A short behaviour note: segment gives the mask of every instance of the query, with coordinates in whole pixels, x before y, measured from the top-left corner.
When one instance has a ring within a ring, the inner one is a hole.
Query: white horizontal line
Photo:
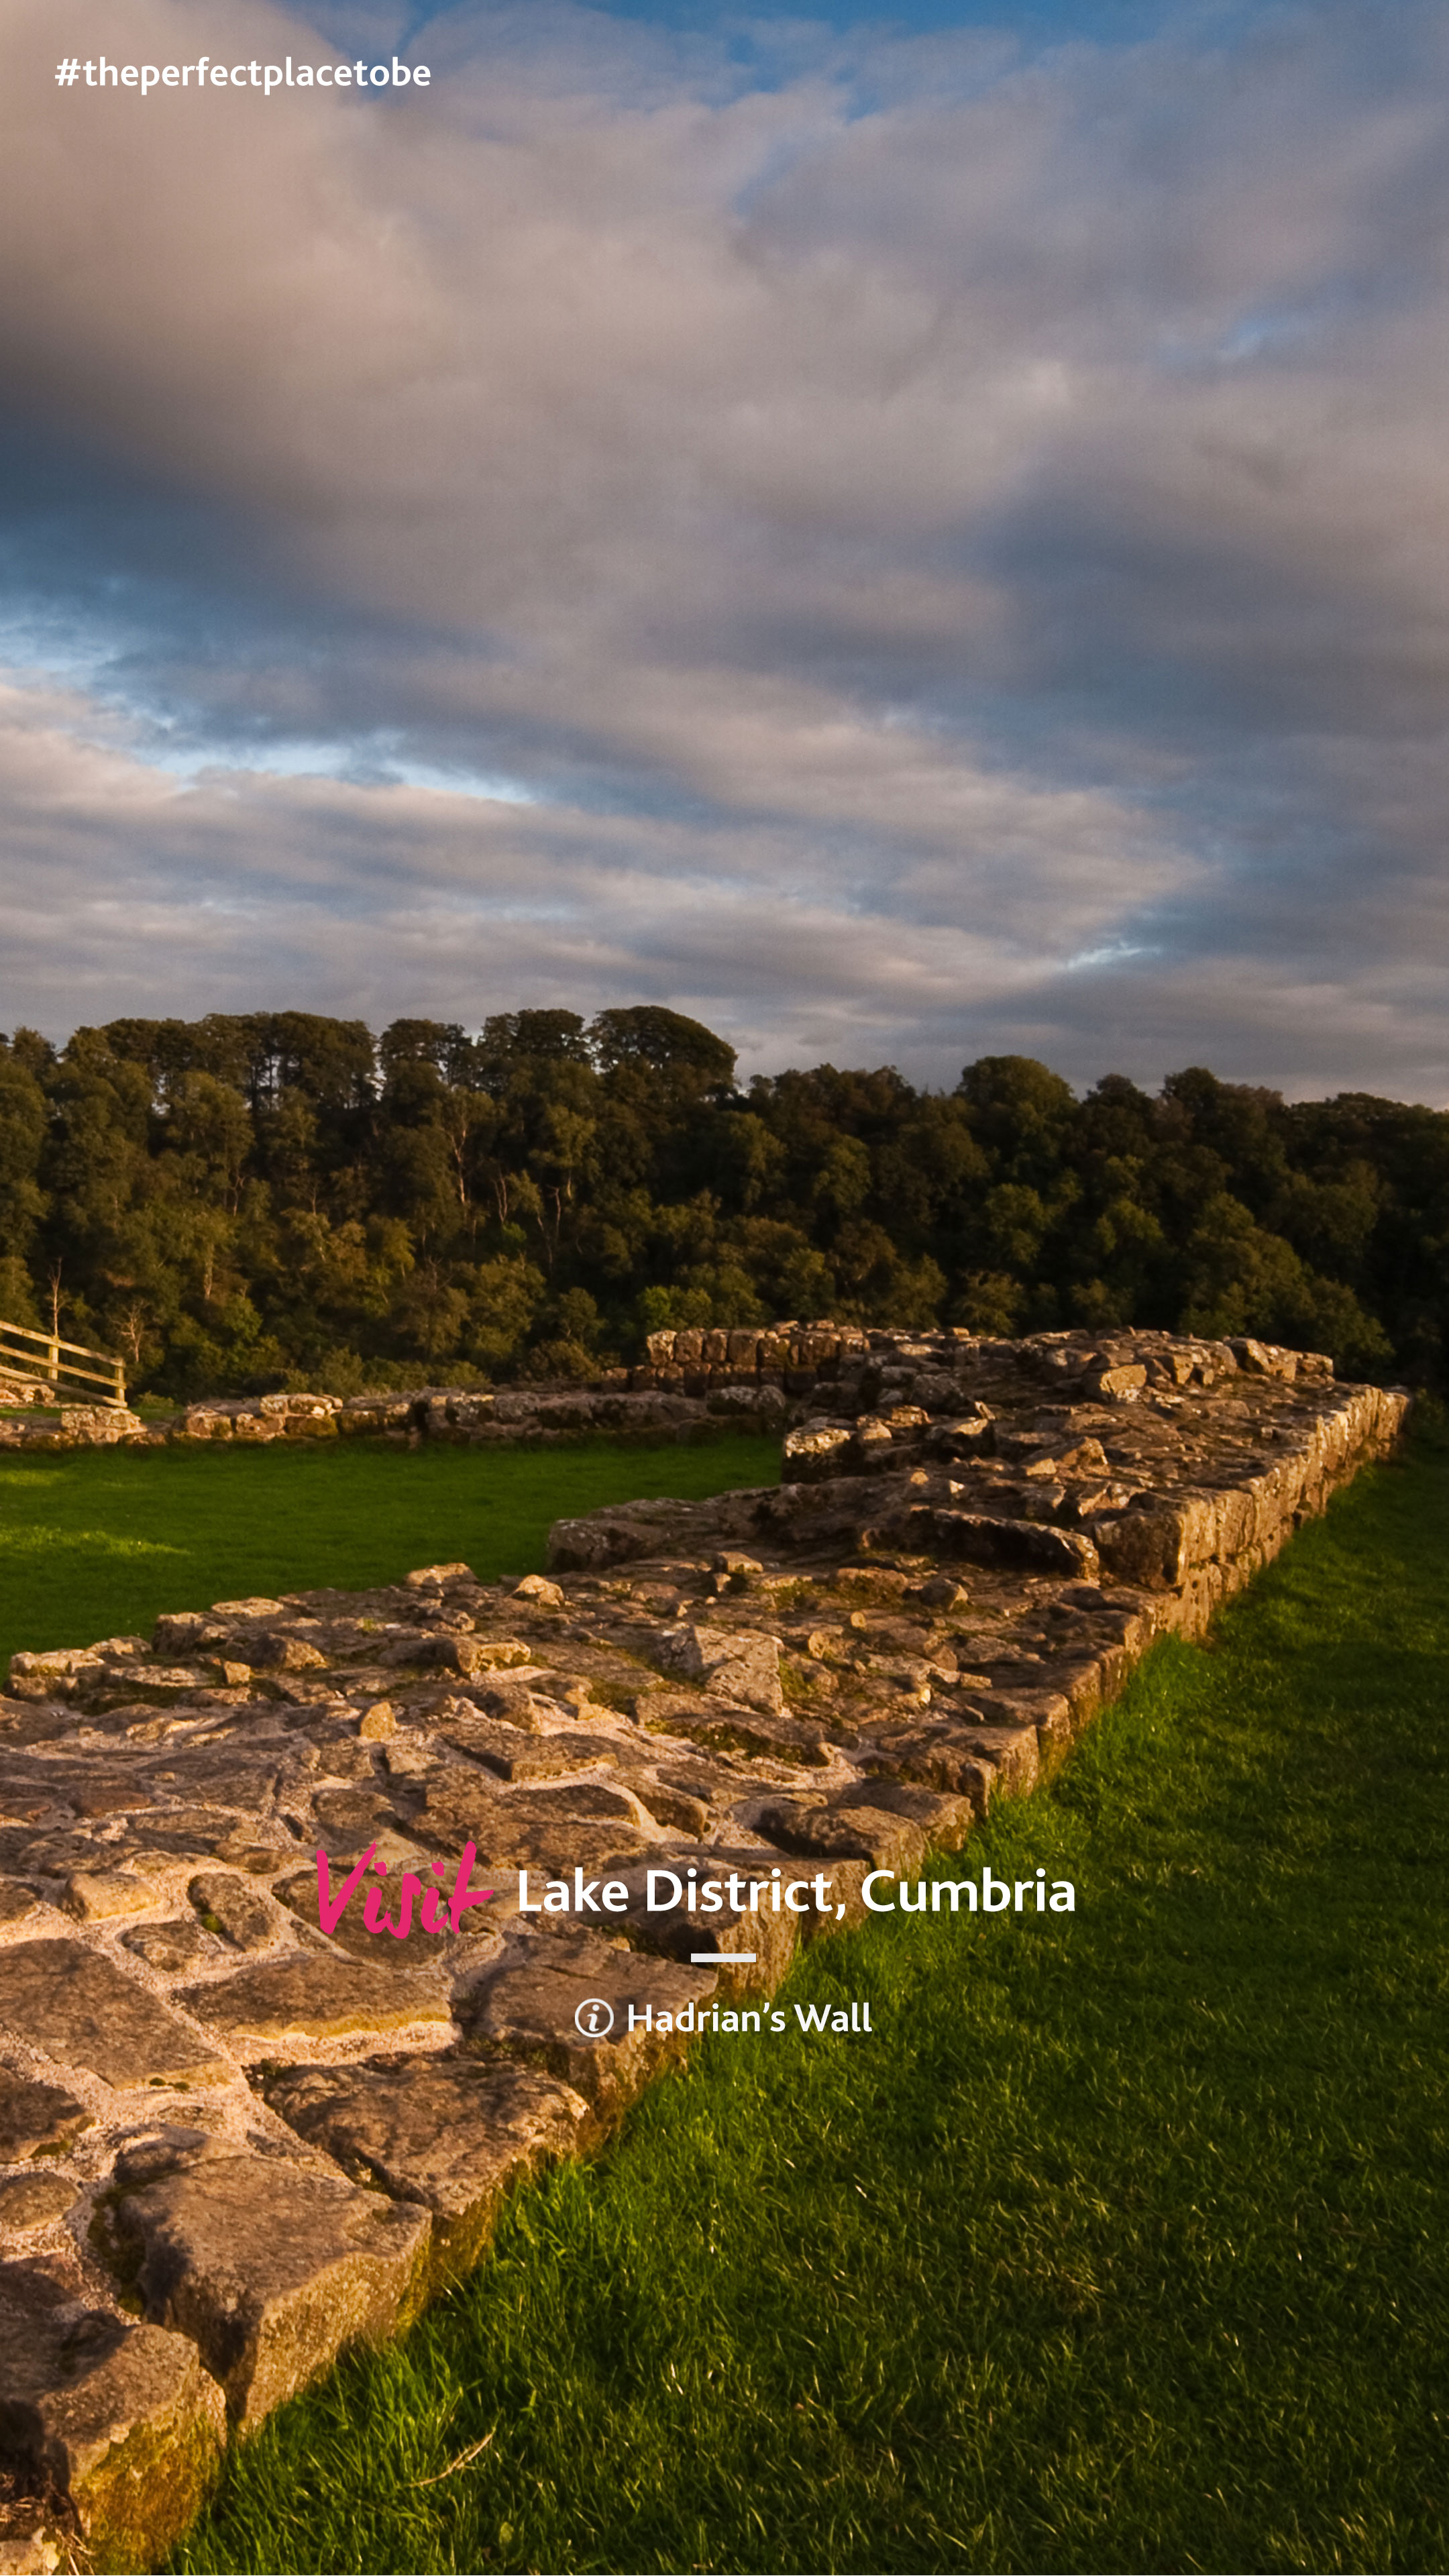
[[[757,1954],[736,1951],[728,1953],[711,1952],[691,1954],[691,1964],[728,1964],[755,1963]]]

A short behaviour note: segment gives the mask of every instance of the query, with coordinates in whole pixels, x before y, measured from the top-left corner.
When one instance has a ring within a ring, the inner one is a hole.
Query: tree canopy
[[[1136,1324],[1261,1337],[1329,1351],[1342,1374],[1441,1381],[1449,1323],[1449,1114],[1356,1094],[1300,1105],[1193,1067],[1170,1076],[1156,1097],[1111,1074],[1084,1095],[1032,1058],[980,1057],[949,1092],[915,1088],[894,1070],[793,1069],[737,1086],[734,1049],[699,1022],[654,1004],[579,1015],[564,1009],[521,1009],[464,1027],[402,1018],[375,1039],[364,1023],[291,1012],[116,1022],[79,1030],[60,1050],[27,1029],[0,1040],[0,1316],[117,1350],[138,1386],[176,1395],[312,1383],[346,1393],[364,1384],[586,1374],[638,1355],[651,1328],[831,1316],[867,1324],[954,1324],[991,1332]]]

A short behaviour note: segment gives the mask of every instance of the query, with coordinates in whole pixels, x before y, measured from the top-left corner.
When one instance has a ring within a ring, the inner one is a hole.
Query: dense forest
[[[638,1353],[654,1327],[830,1316],[871,1324],[953,1323],[992,1333],[1131,1323],[1260,1336],[1330,1352],[1342,1374],[1441,1382],[1449,1320],[1449,1114],[1354,1094],[1303,1105],[1193,1069],[1171,1076],[1155,1098],[1113,1074],[1082,1097],[1033,1059],[989,1055],[968,1066],[953,1091],[918,1090],[894,1071],[793,1070],[736,1086],[734,1050],[697,1021],[654,1006],[602,1011],[590,1024],[562,1008],[492,1016],[477,1035],[426,1020],[398,1020],[377,1041],[364,1024],[290,1012],[184,1020],[124,1019],[78,1031],[60,1051],[26,1029],[0,1041],[0,1316],[119,1352],[137,1388],[173,1395],[311,1385],[344,1394],[374,1384],[581,1376]]]

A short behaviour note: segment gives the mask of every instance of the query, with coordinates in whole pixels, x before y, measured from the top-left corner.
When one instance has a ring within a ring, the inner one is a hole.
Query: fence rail
[[[15,1325],[0,1318],[0,1378],[20,1376],[32,1382],[42,1379],[76,1401],[98,1401],[111,1409],[126,1409],[125,1369],[122,1361],[84,1345],[72,1344],[57,1335]],[[80,1360],[99,1364],[87,1367],[75,1364]],[[21,1343],[37,1346],[29,1351],[19,1347]],[[92,1391],[97,1388],[105,1390],[98,1398]]]

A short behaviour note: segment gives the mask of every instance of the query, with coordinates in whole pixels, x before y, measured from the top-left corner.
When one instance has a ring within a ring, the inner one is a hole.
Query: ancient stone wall
[[[366,1392],[348,1399],[312,1392],[205,1400],[148,1423],[132,1411],[59,1402],[49,1386],[0,1386],[0,1405],[52,1407],[41,1421],[0,1415],[0,1448],[53,1449],[98,1445],[159,1446],[200,1442],[254,1445],[279,1441],[369,1437],[415,1446],[426,1440],[479,1445],[550,1445],[589,1436],[626,1442],[699,1437],[734,1424],[768,1430],[781,1426],[791,1406],[896,1337],[833,1324],[657,1334],[650,1337],[647,1365],[607,1370],[585,1385],[536,1384],[486,1390],[435,1387]]]
[[[706,1502],[631,1504],[556,1525],[551,1570],[504,1593],[458,1564],[421,1569],[393,1588],[226,1601],[72,1651],[16,1654],[0,1706],[0,2464],[0,2568],[53,2566],[74,2542],[102,2565],[153,2565],[196,2506],[228,2424],[247,2429],[357,2338],[387,2336],[484,2251],[502,2193],[548,2158],[588,2151],[705,2013],[767,1995],[803,1940],[862,1917],[865,1886],[917,1871],[928,1848],[958,1850],[995,1800],[1030,1792],[1158,1634],[1190,1633],[1401,1427],[1403,1395],[1334,1385],[1327,1362],[1259,1346],[1140,1334],[987,1343],[954,1336],[858,1336],[819,1356],[788,1346],[817,1403],[787,1434],[783,1483]],[[720,1888],[703,1959],[698,1918],[649,1908],[650,1871]],[[358,1868],[397,1928],[368,1929],[360,1884],[328,1935],[319,1925],[319,1848],[331,1898]],[[674,1339],[653,1368],[747,1367]],[[431,1931],[392,1898],[408,1876],[437,1895]],[[529,1911],[544,1882],[593,1893],[565,1914]],[[770,1336],[753,1336],[753,1378],[775,1369]],[[590,1998],[608,2000],[613,2029],[587,2036]]]
[[[136,1449],[223,1443],[241,1446],[365,1437],[409,1448],[433,1441],[477,1447],[563,1445],[587,1436],[625,1443],[697,1439],[736,1426],[778,1430],[786,1416],[787,1397],[771,1380],[725,1381],[696,1395],[652,1383],[655,1371],[617,1372],[642,1382],[634,1386],[600,1381],[589,1386],[508,1388],[495,1392],[432,1388],[343,1399],[314,1393],[200,1401],[173,1417],[147,1422],[130,1410],[62,1404],[36,1419],[0,1413],[0,1448],[45,1451],[120,1445]]]

